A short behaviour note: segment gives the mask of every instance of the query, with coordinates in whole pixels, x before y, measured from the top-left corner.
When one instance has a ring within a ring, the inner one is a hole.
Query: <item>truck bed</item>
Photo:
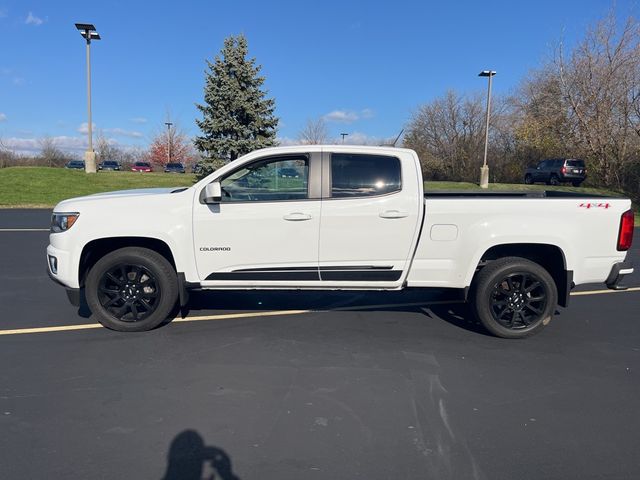
[[[534,198],[538,199],[543,198],[613,198],[625,198],[623,197],[577,192],[560,191],[556,190],[524,191],[477,191],[455,190],[438,190],[434,191],[425,191],[424,198]]]

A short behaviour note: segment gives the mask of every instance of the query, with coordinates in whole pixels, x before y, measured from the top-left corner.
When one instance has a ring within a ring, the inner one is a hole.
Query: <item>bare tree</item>
[[[327,142],[329,136],[325,120],[321,117],[314,119],[308,119],[303,129],[299,132],[297,137],[301,144],[322,144]]]
[[[419,107],[408,124],[404,141],[404,145],[415,150],[428,165],[431,176],[460,180],[475,178],[484,142],[484,132],[485,114],[482,95],[464,96],[450,90],[442,97]],[[494,113],[494,122],[498,113]]]
[[[596,173],[608,187],[621,188],[621,172],[631,153],[637,155],[640,132],[640,24],[630,17],[622,27],[618,25],[614,12],[610,14],[587,31],[584,40],[567,55],[562,44],[558,48],[555,60],[560,85],[574,128],[575,138],[584,148]]]
[[[40,149],[40,158],[43,163],[50,167],[59,167],[64,165],[65,161],[65,155],[57,146],[54,138],[47,136],[43,136],[38,142]]]

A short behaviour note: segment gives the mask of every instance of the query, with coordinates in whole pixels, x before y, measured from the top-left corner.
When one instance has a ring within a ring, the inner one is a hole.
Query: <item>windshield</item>
[[[167,168],[182,168],[182,164],[178,163],[169,163],[165,166],[167,166]]]
[[[140,167],[149,167],[150,165],[149,163],[141,162],[137,162],[136,161],[135,166]]]

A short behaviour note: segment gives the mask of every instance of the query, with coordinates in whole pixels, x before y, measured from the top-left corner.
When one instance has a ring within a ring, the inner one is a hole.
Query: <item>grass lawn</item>
[[[100,172],[94,175],[88,175],[82,171],[59,168],[37,167],[11,167],[0,169],[0,208],[37,207],[52,207],[63,199],[109,191],[140,188],[188,186],[194,184],[194,176],[190,174],[178,174],[123,172]]]

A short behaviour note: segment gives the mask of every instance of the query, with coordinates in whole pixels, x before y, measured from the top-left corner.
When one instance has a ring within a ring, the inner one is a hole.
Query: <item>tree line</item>
[[[491,182],[522,182],[524,169],[544,158],[579,158],[587,161],[588,184],[625,192],[640,202],[640,23],[631,17],[621,25],[612,12],[589,28],[582,39],[569,50],[561,41],[547,60],[524,79],[514,93],[492,99],[488,161],[491,168]],[[486,95],[449,92],[417,108],[408,123],[404,145],[417,151],[423,161],[423,173],[427,179],[477,181],[479,169],[483,159]]]

